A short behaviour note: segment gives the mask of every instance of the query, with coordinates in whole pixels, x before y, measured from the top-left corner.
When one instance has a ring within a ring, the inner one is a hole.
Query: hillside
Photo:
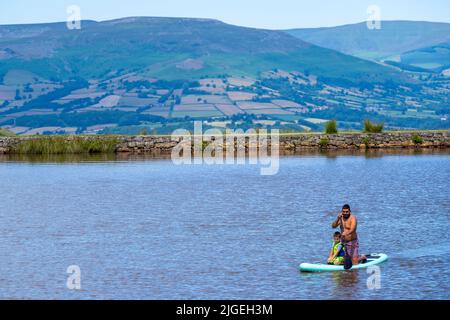
[[[450,41],[446,42],[435,45],[406,52],[400,55],[400,61],[405,64],[426,69],[431,70],[438,72],[442,72],[450,68]]]
[[[333,51],[315,46],[280,31],[264,30],[240,27],[227,24],[215,20],[178,18],[148,18],[140,17],[101,22],[83,21],[81,30],[67,30],[64,23],[15,26],[0,26],[0,76],[4,77],[11,70],[24,69],[46,79],[55,79],[64,80],[76,76],[86,79],[103,79],[113,74],[136,71],[140,74],[167,79],[192,78],[222,75],[242,75],[256,77],[262,72],[277,68],[290,71],[307,71],[320,76],[343,78],[353,81],[381,82],[388,79],[401,81],[405,80],[401,75],[378,65],[359,60]]]
[[[82,21],[82,30],[67,30],[65,23],[0,26],[0,126],[17,134],[104,133],[136,134],[140,132],[168,134],[178,128],[192,128],[194,119],[204,121],[205,127],[224,128],[276,128],[286,131],[319,131],[328,119],[338,119],[340,129],[360,129],[365,118],[384,123],[389,129],[407,128],[436,129],[449,127],[449,76],[410,65],[406,72],[403,65],[373,62],[314,45],[281,31],[255,29],[230,25],[216,20],[202,19],[134,17],[102,22]]]
[[[287,33],[295,36],[305,41],[341,52],[363,58],[380,60],[401,54],[410,51],[439,44],[450,40],[450,24],[446,23],[403,21],[382,21],[380,30],[371,30],[367,28],[366,22],[355,24],[326,28],[296,29],[287,30]]]

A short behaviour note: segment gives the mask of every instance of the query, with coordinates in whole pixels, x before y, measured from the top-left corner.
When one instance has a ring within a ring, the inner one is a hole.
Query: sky
[[[371,5],[379,6],[381,13],[381,20],[404,20],[450,22],[450,0],[158,0],[30,0],[0,0],[0,24],[15,24],[66,21],[69,15],[66,11],[68,6],[77,5],[81,10],[81,19],[100,21],[132,16],[155,16],[209,18],[218,19],[224,22],[241,26],[272,29],[304,28],[334,26],[365,21],[368,17],[367,8]]]

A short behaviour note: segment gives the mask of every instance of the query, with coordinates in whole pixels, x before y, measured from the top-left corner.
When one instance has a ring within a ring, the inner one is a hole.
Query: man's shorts
[[[359,258],[359,243],[358,239],[356,239],[351,241],[345,242],[345,244],[346,250],[348,255],[353,258]]]

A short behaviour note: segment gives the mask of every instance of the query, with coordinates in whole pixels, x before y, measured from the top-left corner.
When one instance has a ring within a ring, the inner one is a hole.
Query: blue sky
[[[376,5],[380,7],[382,20],[412,20],[450,22],[450,0],[444,0],[276,0],[139,0],[45,0],[0,0],[0,24],[35,23],[65,21],[67,16],[66,9],[68,5],[78,5],[81,9],[82,19],[105,20],[129,16],[157,16],[214,18],[229,23],[244,26],[275,29],[302,27],[334,26],[365,21],[367,17],[366,11],[369,5]]]

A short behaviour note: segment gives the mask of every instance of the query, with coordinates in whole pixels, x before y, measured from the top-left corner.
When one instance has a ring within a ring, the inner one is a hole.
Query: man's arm
[[[339,227],[341,223],[341,219],[342,213],[340,213],[336,219],[332,224],[332,228],[334,229],[338,227],[338,225]]]

